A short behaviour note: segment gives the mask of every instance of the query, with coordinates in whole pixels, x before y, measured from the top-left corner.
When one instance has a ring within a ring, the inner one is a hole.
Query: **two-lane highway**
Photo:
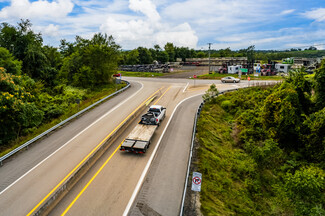
[[[135,206],[146,205],[156,212],[170,214],[163,211],[170,202],[179,203],[179,192],[183,190],[178,186],[184,183],[186,170],[182,171],[187,162],[187,156],[189,149],[191,133],[190,129],[193,125],[193,113],[201,99],[197,97],[187,100],[180,104],[182,100],[205,92],[211,83],[217,83],[217,89],[222,90],[247,86],[247,81],[239,84],[222,84],[218,81],[196,80],[195,87],[192,80],[183,79],[127,78],[132,83],[132,88],[94,109],[63,128],[57,131],[0,168],[0,206],[1,210],[0,215],[20,215],[33,214],[42,201],[72,171],[78,166],[97,145],[101,142],[146,99],[158,90],[158,103],[167,107],[167,114],[166,118],[157,131],[146,154],[138,155],[123,153],[118,150],[120,144],[138,121],[135,121],[125,130],[81,180],[71,189],[67,195],[51,213],[53,215],[65,214],[70,215],[121,215],[130,211],[131,215],[144,209],[131,207],[135,198]],[[174,173],[176,180],[175,185],[161,183],[164,178],[160,176],[162,172]],[[164,198],[163,190],[175,191],[175,195],[165,203],[153,198],[156,194]],[[138,199],[136,196],[142,185],[147,188],[146,193],[140,192]],[[171,212],[175,212],[178,204],[174,204]],[[145,196],[147,201],[140,201]],[[184,140],[180,146],[180,140]],[[171,189],[177,186],[177,190]],[[148,170],[150,171],[146,180]],[[169,185],[172,188],[165,188]]]
[[[76,131],[76,135],[71,135],[69,130],[64,128],[54,133],[49,137],[20,155],[0,168],[1,180],[5,179],[1,185],[7,185],[0,191],[0,201],[1,215],[25,215],[33,212],[30,211],[39,204],[71,171],[75,169],[86,156],[137,107],[141,103],[160,87],[153,85],[147,85],[143,88],[141,84],[133,83],[137,88],[130,89],[118,97],[124,99],[108,110],[96,119],[89,120],[88,113],[70,124],[75,126],[72,131]],[[36,158],[49,148],[57,144],[57,148],[53,148],[49,153],[37,160],[38,163],[32,162]],[[103,104],[89,113],[96,112],[97,109],[102,110],[102,106],[108,105]],[[83,124],[84,128],[77,130],[79,124]],[[32,165],[25,166],[29,169],[20,168],[27,163]],[[17,174],[17,169],[22,169],[24,172]],[[59,135],[69,138],[63,139]]]

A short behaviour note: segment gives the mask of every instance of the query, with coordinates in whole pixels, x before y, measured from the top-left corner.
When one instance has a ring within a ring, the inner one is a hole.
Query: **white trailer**
[[[275,67],[279,73],[280,72],[288,73],[288,72],[291,68],[292,65],[290,64],[275,64]]]
[[[238,74],[240,69],[241,67],[242,69],[242,65],[236,65],[234,66],[228,66],[228,73],[231,74]]]

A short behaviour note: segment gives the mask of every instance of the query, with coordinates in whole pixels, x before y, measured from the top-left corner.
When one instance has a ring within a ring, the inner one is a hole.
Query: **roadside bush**
[[[221,107],[226,111],[230,111],[233,106],[232,102],[229,100],[224,100],[223,102],[222,100]]]
[[[284,154],[281,148],[278,147],[278,143],[271,139],[269,139],[262,142],[259,144],[252,142],[246,142],[245,145],[245,150],[250,153],[250,154],[254,159],[260,168],[276,168],[283,163],[284,159]]]
[[[318,207],[325,203],[325,174],[323,170],[319,168],[312,166],[304,167],[294,172],[293,174],[289,172],[285,175],[284,179],[285,183],[285,188],[287,192],[289,197],[293,200],[296,206],[296,215],[310,215],[311,209],[315,209],[313,211],[323,211],[325,210]]]
[[[321,167],[325,168],[325,160],[324,162],[325,154],[325,108],[323,108],[323,109],[310,115],[304,122],[303,125],[304,130],[304,134],[302,134],[302,138],[305,148],[305,156],[306,154],[308,160],[312,162],[317,162],[321,163]]]
[[[264,130],[268,131],[271,138],[279,142],[282,148],[283,147],[294,149],[299,149],[298,140],[300,130],[301,122],[301,110],[298,95],[294,88],[292,84],[284,83],[265,99],[261,112],[262,125]]]

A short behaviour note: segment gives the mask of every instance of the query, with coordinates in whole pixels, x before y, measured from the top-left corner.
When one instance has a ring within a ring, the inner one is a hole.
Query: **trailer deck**
[[[130,140],[134,140],[149,141],[151,138],[157,127],[157,125],[152,125],[138,124],[131,132],[127,138],[126,139]]]
[[[147,148],[149,147],[150,141],[154,133],[158,126],[159,125],[152,125],[138,124],[131,132],[127,138],[126,138],[122,144],[120,149],[121,151],[132,152],[141,153],[145,153]]]

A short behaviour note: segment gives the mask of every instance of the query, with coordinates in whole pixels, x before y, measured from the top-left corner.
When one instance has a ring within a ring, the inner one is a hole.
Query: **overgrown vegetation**
[[[22,137],[30,138],[37,132],[41,132],[51,126],[60,119],[65,118],[72,114],[76,113],[80,108],[90,105],[91,100],[100,98],[115,91],[117,88],[121,88],[124,84],[116,85],[112,76],[117,70],[119,55],[119,47],[111,36],[104,35],[99,33],[94,35],[92,39],[86,39],[76,36],[76,41],[71,44],[62,39],[60,49],[43,45],[43,40],[40,33],[36,34],[31,29],[31,23],[27,20],[22,20],[16,27],[3,22],[0,26],[0,150],[1,152],[11,148],[23,141]]]
[[[321,68],[317,70],[314,79],[305,79],[303,70],[293,72],[283,83],[271,88],[253,88],[243,89],[217,97],[208,101],[205,105],[198,123],[198,138],[200,143],[198,164],[199,170],[203,175],[201,198],[201,210],[204,215],[325,215],[325,102],[323,98],[324,91],[320,84],[324,82],[325,68],[325,61],[323,61]]]
[[[187,47],[178,47],[171,43],[166,43],[162,49],[159,45],[156,45],[152,48],[139,47],[135,49],[121,52],[121,57],[119,60],[119,65],[153,64],[151,63],[155,60],[161,63],[174,62],[178,59],[184,61],[188,58],[208,58],[209,54],[209,50],[198,50],[190,49]],[[275,60],[280,61],[285,58],[296,57],[313,58],[325,56],[325,50],[317,50],[314,46],[304,50],[298,49],[294,49],[281,51],[275,50],[255,50],[255,46],[253,45],[245,49],[236,50],[232,50],[229,48],[217,50],[210,50],[210,55],[212,58],[219,57],[247,57],[249,63],[255,60],[259,60],[263,62],[273,61]]]

